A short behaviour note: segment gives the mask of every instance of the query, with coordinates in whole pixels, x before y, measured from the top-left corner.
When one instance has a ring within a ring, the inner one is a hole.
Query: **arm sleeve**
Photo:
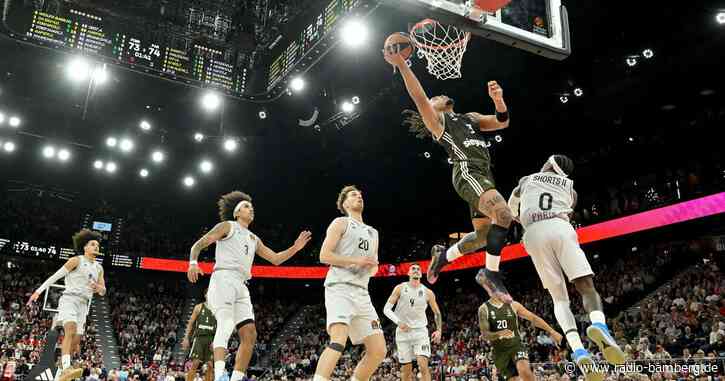
[[[35,292],[39,294],[46,290],[46,289],[69,273],[65,266],[62,266],[58,271],[47,279]]]
[[[389,318],[392,322],[398,325],[400,320],[393,310],[393,305],[390,303],[386,303],[384,307],[384,315]]]

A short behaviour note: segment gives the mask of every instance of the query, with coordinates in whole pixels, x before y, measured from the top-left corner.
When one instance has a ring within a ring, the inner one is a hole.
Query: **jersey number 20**
[[[507,326],[508,321],[506,320],[497,320],[497,328],[495,329],[505,329],[509,328]]]
[[[369,241],[361,238],[359,238],[359,243],[358,247],[363,250],[368,251],[369,249]]]

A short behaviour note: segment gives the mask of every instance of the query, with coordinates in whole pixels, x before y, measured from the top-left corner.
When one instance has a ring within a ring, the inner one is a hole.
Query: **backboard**
[[[382,4],[399,8],[416,15],[422,19],[429,18],[444,24],[454,25],[472,34],[555,60],[563,60],[571,54],[570,34],[567,10],[560,0],[513,0],[505,7],[494,13],[477,12],[471,1],[459,0],[381,0]]]

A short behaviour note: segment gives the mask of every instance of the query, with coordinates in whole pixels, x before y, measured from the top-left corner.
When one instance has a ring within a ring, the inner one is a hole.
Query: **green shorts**
[[[468,203],[470,212],[471,218],[482,218],[487,217],[478,210],[480,195],[491,189],[495,189],[495,184],[492,173],[489,166],[482,163],[480,164],[469,162],[458,162],[453,167],[452,183],[454,188],[460,197]]]
[[[516,363],[521,360],[528,360],[528,354],[522,344],[520,342],[519,344],[503,348],[498,348],[494,347],[493,356],[494,363],[500,376],[507,380],[513,377],[518,377],[518,372],[516,367]]]
[[[193,338],[191,346],[189,355],[189,359],[194,360],[198,360],[203,363],[213,361],[213,351],[212,347],[213,337],[202,336]]]

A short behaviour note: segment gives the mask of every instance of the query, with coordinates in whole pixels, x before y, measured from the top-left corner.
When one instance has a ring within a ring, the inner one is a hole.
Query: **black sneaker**
[[[512,299],[503,283],[500,272],[495,272],[488,269],[480,269],[475,279],[487,292],[490,296],[498,299],[507,304],[512,303]]]
[[[437,280],[442,269],[445,266],[449,263],[446,256],[446,248],[441,245],[434,245],[431,249],[431,254],[432,258],[428,268],[427,275],[427,279],[430,284],[434,284]]]

